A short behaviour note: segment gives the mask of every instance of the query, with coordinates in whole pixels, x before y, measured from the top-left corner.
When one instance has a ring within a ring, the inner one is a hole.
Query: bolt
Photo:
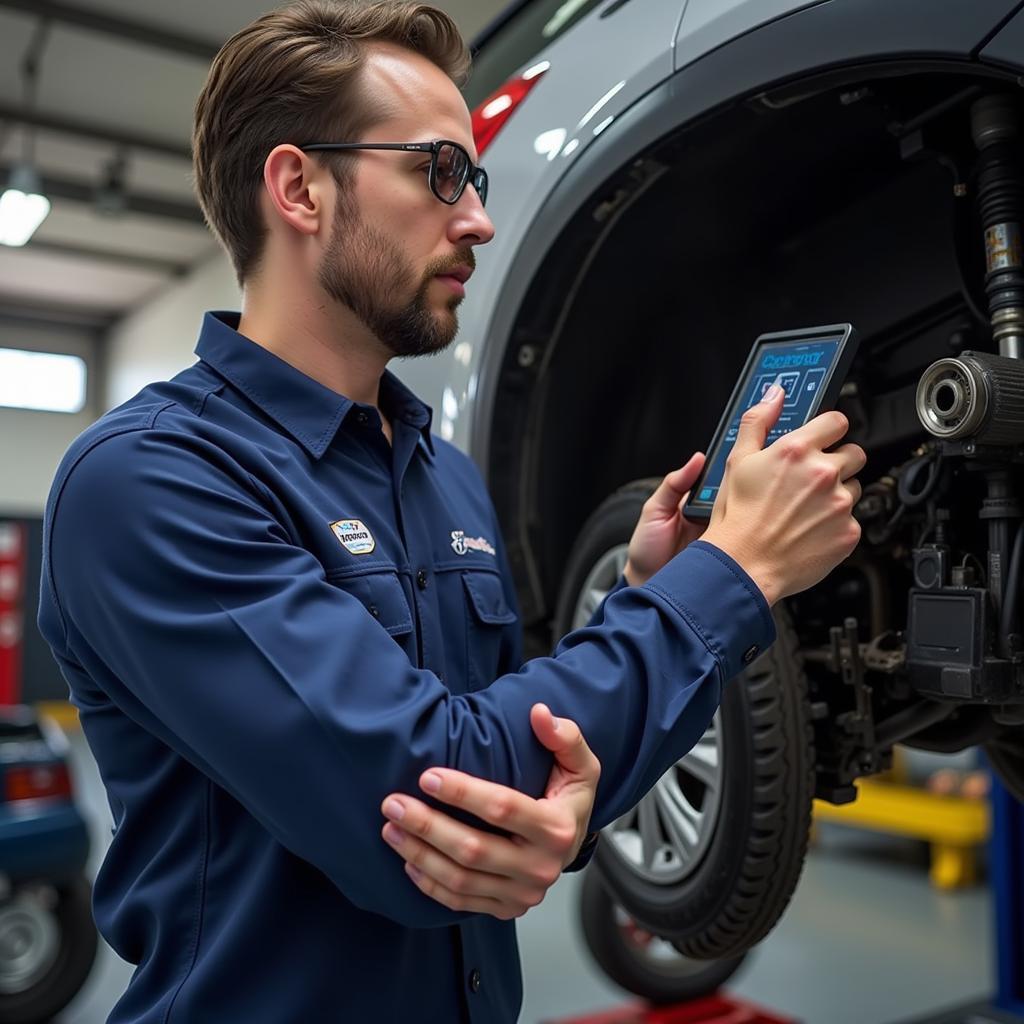
[[[537,356],[537,348],[532,345],[526,344],[520,347],[517,356],[518,365],[522,368],[528,368],[535,363]]]

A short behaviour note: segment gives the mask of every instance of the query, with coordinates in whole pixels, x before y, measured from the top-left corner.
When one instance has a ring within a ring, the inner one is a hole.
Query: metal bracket
[[[829,632],[831,647],[831,662],[841,674],[844,683],[854,689],[855,710],[838,715],[835,723],[847,733],[860,738],[859,768],[862,772],[871,773],[880,769],[875,751],[875,725],[871,703],[872,687],[865,681],[865,663],[860,649],[857,618],[847,617],[842,627],[832,627]]]

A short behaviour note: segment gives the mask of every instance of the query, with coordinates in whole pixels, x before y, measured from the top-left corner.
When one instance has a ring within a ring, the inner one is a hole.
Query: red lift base
[[[724,995],[716,995],[672,1007],[653,1007],[643,1003],[628,1005],[618,1009],[575,1017],[546,1021],[541,1024],[799,1024],[796,1018],[779,1016],[755,1006]]]

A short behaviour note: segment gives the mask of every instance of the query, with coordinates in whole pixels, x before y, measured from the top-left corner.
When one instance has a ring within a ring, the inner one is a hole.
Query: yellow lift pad
[[[938,889],[949,889],[971,884],[976,881],[976,847],[988,840],[991,826],[988,800],[971,800],[956,796],[939,796],[917,788],[863,778],[857,782],[858,798],[851,804],[836,806],[823,801],[815,801],[814,812],[816,821],[827,821],[892,834],[923,839],[931,844],[930,880]]]

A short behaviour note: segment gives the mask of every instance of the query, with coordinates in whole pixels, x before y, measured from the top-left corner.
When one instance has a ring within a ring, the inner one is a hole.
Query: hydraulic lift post
[[[1024,805],[1014,799],[995,778],[992,787],[993,835],[991,847],[992,892],[995,909],[997,980],[996,1006],[1003,1011],[1018,1015],[1024,1021]]]
[[[991,786],[992,833],[990,845],[990,878],[995,930],[996,995],[991,1001],[973,1004],[904,1024],[1024,1024],[1024,859],[1024,808],[993,775]]]

